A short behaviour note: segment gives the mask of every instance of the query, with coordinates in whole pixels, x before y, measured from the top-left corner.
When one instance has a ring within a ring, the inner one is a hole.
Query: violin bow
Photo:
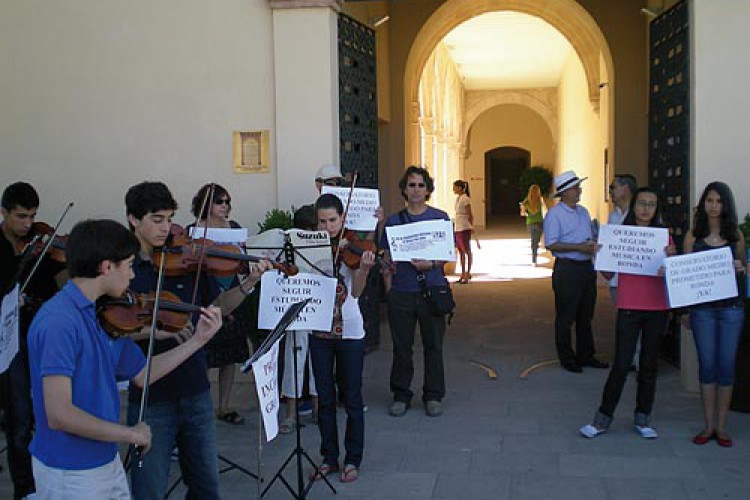
[[[344,233],[345,229],[346,220],[348,215],[350,205],[353,194],[358,178],[358,172],[354,171],[352,179],[352,183],[348,195],[347,201],[342,219],[342,225],[338,237],[339,243]],[[336,262],[342,246],[338,245],[335,252],[333,261],[334,263],[334,269],[336,269]]]
[[[194,230],[193,234],[197,233],[199,216],[205,214],[203,229],[203,241],[200,246],[199,257],[194,283],[193,293],[191,302],[192,306],[196,304],[197,295],[200,281],[200,276],[205,254],[205,241],[206,239],[210,214],[209,200],[213,200],[215,189],[215,184],[212,182],[204,197],[200,211],[196,217],[196,221],[194,225],[195,230]]]
[[[161,249],[162,254],[158,272],[156,289],[147,350],[144,384],[141,396],[138,419],[137,423],[143,422],[145,418],[149,392],[153,353],[153,349],[157,327],[157,319],[161,304],[161,296],[164,273],[164,267],[166,259],[166,244]],[[130,446],[125,461],[125,468],[127,469],[130,461],[131,451],[134,450],[138,458],[138,467],[143,468],[143,459],[142,448],[137,446]]]
[[[27,287],[42,261],[46,253],[52,244],[60,226],[70,209],[74,206],[74,202],[69,202],[53,229],[53,231],[41,252],[40,253],[26,279],[20,289],[19,295],[23,293]]]

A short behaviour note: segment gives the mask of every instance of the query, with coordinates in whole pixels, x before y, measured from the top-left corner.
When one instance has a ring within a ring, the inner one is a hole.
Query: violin
[[[339,259],[351,269],[359,269],[361,257],[364,252],[370,251],[375,254],[376,262],[382,266],[390,267],[383,259],[384,252],[381,250],[379,251],[376,244],[372,241],[359,238],[356,232],[349,230],[345,230],[343,237],[347,242],[346,246],[342,247],[339,252]]]
[[[140,331],[151,324],[156,296],[155,293],[139,294],[127,291],[121,298],[105,300],[100,306],[98,312],[100,321],[104,329],[114,338],[126,336]],[[156,320],[158,328],[171,332],[179,332],[187,326],[193,313],[201,311],[201,307],[181,302],[175,294],[163,290],[160,294],[159,308]]]
[[[201,253],[203,251],[202,270],[211,275],[218,276],[233,276],[239,273],[242,263],[253,262],[258,262],[265,259],[244,254],[235,244],[219,245],[210,240],[204,239],[189,240],[187,237],[174,237],[171,244],[166,247],[164,253],[166,259],[164,263],[164,272],[166,276],[178,276],[197,271],[201,258]],[[287,275],[292,276],[298,274],[297,266],[272,262],[272,266]],[[161,266],[162,252],[154,252],[153,258],[155,267]]]
[[[36,221],[33,225],[27,236],[21,239],[17,242],[16,251],[20,254],[24,254],[28,251],[29,258],[37,257],[47,246],[47,255],[55,261],[62,264],[66,263],[65,252],[65,248],[68,236],[66,235],[55,235],[48,247],[49,237],[54,234],[55,228],[44,222]]]

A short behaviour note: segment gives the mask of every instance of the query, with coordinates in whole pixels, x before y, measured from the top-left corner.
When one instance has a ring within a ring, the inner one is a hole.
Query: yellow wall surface
[[[472,196],[472,208],[475,215],[475,224],[482,227],[486,225],[486,205],[485,194],[486,190],[485,153],[497,147],[513,146],[530,151],[531,156],[530,160],[531,166],[541,165],[552,169],[555,163],[555,152],[552,136],[547,125],[540,115],[525,106],[512,104],[496,106],[481,114],[473,124],[470,134],[469,146],[470,154],[464,162],[463,179],[470,181]]]
[[[271,11],[266,0],[164,0],[160,1],[60,0],[53,2],[0,0],[0,150],[0,185],[24,179],[34,184],[42,195],[41,218],[51,222],[69,200],[77,203],[64,223],[67,227],[83,217],[109,217],[124,221],[124,193],[129,186],[146,179],[166,181],[181,206],[176,221],[190,222],[189,206],[193,195],[202,184],[212,180],[227,187],[233,196],[233,218],[252,228],[268,208],[276,205],[276,158],[272,155],[271,174],[233,174],[232,131],[274,129],[274,83],[272,57]],[[271,133],[271,148],[276,139]]]
[[[602,125],[599,113],[595,111],[588,100],[583,67],[575,54],[571,54],[565,64],[561,81],[558,89],[559,119],[560,130],[556,174],[573,169],[579,177],[589,177],[583,185],[583,192],[581,202],[589,211],[593,218],[606,219],[607,208],[604,202],[603,141]]]

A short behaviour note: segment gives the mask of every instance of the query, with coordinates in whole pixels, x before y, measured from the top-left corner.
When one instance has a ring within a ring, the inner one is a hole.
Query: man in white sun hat
[[[609,364],[596,360],[592,328],[591,324],[596,300],[596,276],[591,259],[596,252],[596,242],[592,237],[591,218],[586,208],[578,204],[582,190],[580,185],[586,178],[579,178],[572,170],[561,173],[554,180],[556,195],[561,201],[547,213],[543,225],[546,246],[556,258],[552,278],[553,290],[555,294],[555,340],[559,360],[565,370],[575,373],[582,373],[582,367],[607,368]],[[576,350],[572,348],[572,324],[576,323]]]

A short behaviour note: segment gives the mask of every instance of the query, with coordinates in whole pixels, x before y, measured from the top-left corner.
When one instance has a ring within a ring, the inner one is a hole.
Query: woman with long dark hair
[[[470,242],[473,229],[473,223],[474,219],[471,207],[469,188],[468,182],[458,179],[453,184],[453,191],[457,196],[455,204],[455,240],[460,259],[461,275],[459,283],[467,284],[471,278],[471,271],[473,259]]]
[[[747,262],[743,235],[739,230],[733,194],[726,183],[715,181],[706,186],[695,209],[692,231],[687,234],[684,243],[684,254],[727,247],[732,250],[739,294],[735,297],[692,306],[690,312],[690,323],[698,355],[700,383],[704,414],[704,429],[692,439],[695,444],[703,445],[715,438],[721,447],[732,447],[732,440],[725,430],[725,423],[732,396],[736,353],[744,322],[744,310],[745,282],[744,278]]]
[[[604,387],[601,403],[592,423],[581,428],[580,432],[584,437],[592,438],[608,430],[627,378],[639,338],[641,342],[640,361],[637,379],[637,393],[634,417],[634,428],[643,438],[650,439],[658,437],[657,433],[650,425],[650,417],[655,395],[658,360],[662,334],[667,324],[669,306],[663,277],[619,273],[619,290],[617,296],[617,307],[615,359]],[[662,227],[659,202],[656,193],[647,186],[636,191],[623,224],[627,226]],[[666,256],[674,255],[676,251],[672,239],[664,250]],[[602,273],[607,280],[614,273]]]

